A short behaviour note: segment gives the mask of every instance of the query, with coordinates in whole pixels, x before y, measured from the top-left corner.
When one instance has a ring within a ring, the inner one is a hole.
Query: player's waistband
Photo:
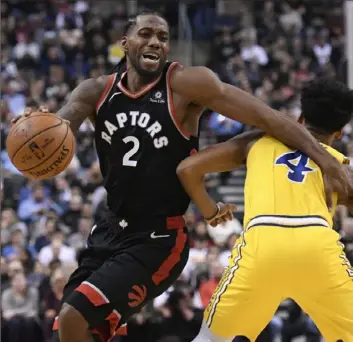
[[[142,231],[148,230],[149,226],[153,230],[163,230],[165,229],[170,230],[174,230],[183,229],[185,226],[185,220],[182,215],[176,216],[165,217],[161,216],[153,216],[129,217],[120,215],[116,215],[110,211],[106,218],[110,218],[117,222],[117,226],[118,226],[127,232]]]
[[[246,230],[258,226],[271,226],[287,228],[299,228],[312,227],[314,226],[330,228],[330,224],[326,220],[326,219],[320,216],[313,215],[303,216],[296,216],[274,215],[260,215],[256,216],[250,220],[246,227]]]

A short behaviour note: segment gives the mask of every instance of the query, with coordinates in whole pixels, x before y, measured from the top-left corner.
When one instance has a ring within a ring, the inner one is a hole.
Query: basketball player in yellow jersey
[[[246,336],[253,342],[271,319],[282,300],[292,298],[311,316],[327,342],[353,342],[353,270],[346,257],[338,235],[332,228],[332,218],[337,202],[337,196],[333,199],[331,213],[326,206],[322,173],[316,164],[300,151],[292,150],[276,140],[254,130],[221,144],[206,149],[182,162],[178,168],[178,175],[186,190],[209,222],[214,225],[230,217],[229,205],[216,204],[208,195],[203,182],[203,177],[206,173],[228,171],[246,162],[247,172],[245,187],[245,207],[244,232],[235,245],[223,276],[205,312],[202,328],[194,342],[232,341],[234,336]],[[353,109],[353,92],[341,83],[317,79],[302,91],[302,121],[311,133],[342,163],[347,163],[347,159],[330,146],[334,140],[340,137],[342,128],[351,120]],[[339,202],[350,206],[348,200],[340,198]]]

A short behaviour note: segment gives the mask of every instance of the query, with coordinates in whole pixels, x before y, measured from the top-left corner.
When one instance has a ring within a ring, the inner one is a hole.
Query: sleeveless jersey
[[[334,194],[333,209],[332,214],[327,210],[322,173],[318,165],[301,152],[293,150],[271,137],[265,136],[254,143],[249,152],[247,159],[247,174],[245,184],[245,211],[244,226],[248,227],[249,221],[257,217],[270,217],[281,216],[281,222],[289,222],[293,225],[300,225],[306,222],[316,222],[311,225],[322,225],[318,222],[327,221],[323,224],[332,227],[332,217],[337,204],[337,194]],[[342,163],[346,163],[349,159],[331,147],[323,144],[327,151]],[[302,217],[300,221],[287,220],[292,217]],[[313,216],[320,219],[312,221]],[[251,225],[256,221],[252,220]]]
[[[126,217],[147,216],[174,216],[183,215],[187,209],[190,200],[179,181],[175,171],[180,162],[198,149],[198,138],[189,136],[183,132],[175,115],[171,90],[169,84],[170,73],[177,64],[168,62],[159,78],[134,94],[127,89],[127,76],[126,72],[119,76],[115,74],[110,76],[107,86],[97,107],[97,113],[95,125],[95,142],[101,170],[108,195],[108,208],[117,215]]]

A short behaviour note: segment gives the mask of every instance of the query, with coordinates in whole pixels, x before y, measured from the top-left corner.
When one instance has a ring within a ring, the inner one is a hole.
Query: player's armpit
[[[226,142],[209,147],[194,155],[186,159],[180,163],[177,169],[177,174],[185,190],[201,211],[204,217],[213,217],[217,210],[216,204],[212,198],[208,195],[204,182],[204,178],[205,174],[215,172],[222,172],[231,170],[243,164],[247,154],[250,144],[263,136],[264,132],[257,130],[244,133]]]
[[[78,130],[83,121],[88,118],[94,123],[96,112],[96,106],[105,88],[109,76],[103,76],[97,79],[88,79],[79,84],[73,91],[66,105],[59,110],[57,114],[70,122],[70,127],[74,133]]]

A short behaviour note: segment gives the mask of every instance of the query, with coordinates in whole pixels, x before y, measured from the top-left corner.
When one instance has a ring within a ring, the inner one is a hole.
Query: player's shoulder
[[[101,95],[109,85],[112,79],[112,75],[106,75],[96,78],[89,78],[81,82],[74,90],[72,94],[72,100],[76,101],[79,100],[87,101],[89,103],[93,102],[97,102]]]
[[[95,80],[100,86],[104,86],[105,87],[108,83],[109,82],[114,78],[115,78],[116,74],[114,73],[112,74],[99,76],[98,78],[92,80]]]
[[[349,164],[350,162],[349,158],[347,157],[343,154],[331,146],[321,143],[321,144],[327,151],[328,152],[334,157],[342,163],[345,164]]]
[[[76,90],[78,90],[82,92],[94,90],[97,92],[97,90],[101,89],[103,90],[107,85],[112,76],[113,75],[104,75],[97,78],[90,78],[86,79],[79,84],[76,88]]]
[[[277,140],[271,136],[264,134],[264,135],[255,140],[249,145],[248,150],[248,157],[251,158],[251,157],[258,158],[260,154],[262,156],[267,155],[265,156],[272,155],[282,153],[284,153],[291,150],[288,147],[281,142]]]
[[[217,77],[217,75],[210,69],[204,66],[185,66],[179,62],[175,61],[170,63],[169,68],[171,68],[172,69],[170,75],[174,78],[179,79],[179,78],[183,80],[184,81],[191,78],[195,79],[195,77],[201,79],[201,80],[211,78]]]
[[[282,143],[269,135],[265,134],[264,135],[255,141],[254,142],[252,145],[252,146],[259,145],[264,145],[268,146],[272,145],[273,146],[278,144],[282,144],[283,145]]]

